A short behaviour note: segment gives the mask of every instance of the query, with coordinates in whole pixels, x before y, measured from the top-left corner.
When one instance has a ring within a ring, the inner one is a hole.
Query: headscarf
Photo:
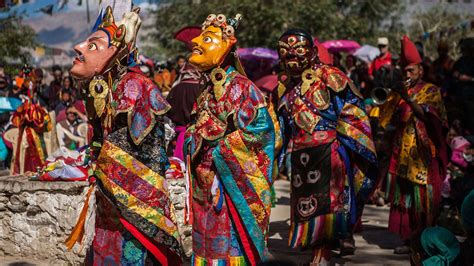
[[[474,234],[474,190],[470,190],[472,191],[467,195],[462,204],[461,209],[462,222],[466,230],[469,234]]]
[[[460,252],[460,245],[458,241],[454,235],[448,230],[443,227],[431,227],[424,230],[421,236],[421,243],[424,250],[430,257],[423,261],[423,265],[428,266],[448,266],[459,256]]]

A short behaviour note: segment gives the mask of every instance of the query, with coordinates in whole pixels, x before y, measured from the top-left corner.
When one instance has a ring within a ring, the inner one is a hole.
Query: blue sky
[[[82,5],[78,6],[77,4],[80,0],[68,0],[66,6],[62,10],[58,10],[59,6],[59,2],[65,1],[63,0],[29,0],[29,3],[15,6],[10,9],[9,12],[0,13],[0,17],[6,17],[9,13],[16,12],[19,14],[25,14],[29,18],[41,16],[45,16],[48,15],[38,11],[40,9],[50,4],[54,4],[53,14],[56,12],[66,12],[76,10],[86,10],[86,0],[82,0]],[[156,4],[160,2],[160,0],[133,0],[134,5],[147,5],[148,3],[152,3]],[[99,0],[89,0],[89,6],[91,10],[95,10],[98,6]]]

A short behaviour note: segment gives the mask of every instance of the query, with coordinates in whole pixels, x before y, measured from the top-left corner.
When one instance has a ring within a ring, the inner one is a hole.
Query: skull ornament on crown
[[[202,71],[207,71],[222,64],[236,42],[238,42],[234,34],[241,20],[241,15],[237,14],[234,18],[226,18],[226,16],[221,14],[217,15],[211,13],[206,19],[202,25],[202,33],[192,40],[193,46],[192,53],[188,61]]]

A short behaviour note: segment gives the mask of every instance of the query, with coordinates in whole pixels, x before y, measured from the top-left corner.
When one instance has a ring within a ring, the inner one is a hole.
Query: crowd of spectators
[[[26,87],[21,84],[24,79],[21,72],[15,76],[9,76],[3,67],[0,67],[0,96],[9,99],[15,99],[19,101],[9,100],[16,102],[23,102],[28,99],[38,104],[48,111],[50,116],[54,117],[56,133],[55,136],[60,147],[66,147],[72,150],[78,148],[78,139],[83,138],[78,130],[79,125],[87,122],[85,107],[83,101],[80,100],[80,94],[72,77],[66,73],[58,66],[53,66],[49,76],[44,74],[47,72],[40,68],[36,68],[28,70],[33,72],[34,77],[34,91],[33,96]],[[13,150],[14,150],[13,143],[8,143],[7,139],[1,139],[0,148],[0,166],[5,169],[10,167]],[[14,128],[11,120],[14,110],[5,109],[0,115],[0,128],[2,134],[10,129]],[[48,79],[44,76],[48,76],[50,81],[48,85]],[[2,110],[9,106],[0,107]]]

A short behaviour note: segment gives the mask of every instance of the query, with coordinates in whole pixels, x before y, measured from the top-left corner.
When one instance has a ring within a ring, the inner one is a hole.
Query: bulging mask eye
[[[279,51],[280,55],[283,56],[287,54],[287,49],[283,48],[280,48]]]
[[[302,47],[298,47],[296,50],[296,53],[301,56],[305,55],[306,53],[306,49]]]
[[[203,42],[206,43],[210,43],[212,40],[212,38],[208,36],[206,36],[205,38],[204,36]]]
[[[89,51],[93,51],[97,49],[97,47],[95,43],[89,43],[88,45],[88,49]]]

